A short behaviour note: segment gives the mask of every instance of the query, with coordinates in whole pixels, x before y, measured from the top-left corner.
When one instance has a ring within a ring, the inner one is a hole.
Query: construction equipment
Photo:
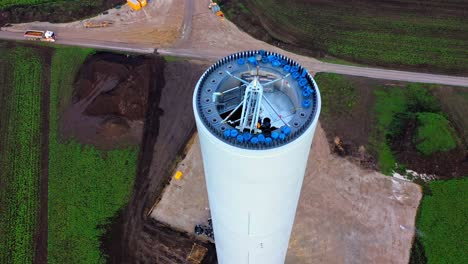
[[[85,28],[98,28],[107,27],[113,23],[108,21],[98,22],[87,21],[83,24]]]
[[[141,9],[141,8],[146,6],[147,4],[147,0],[127,0],[127,3],[133,10],[137,11]]]
[[[187,258],[187,262],[191,264],[198,264],[202,263],[203,259],[204,259],[206,254],[208,250],[207,248],[198,244],[194,243],[192,247],[191,251]]]
[[[55,37],[55,33],[52,31],[44,31],[32,30],[28,30],[24,33],[24,37],[29,40],[36,40],[50,42],[54,42],[56,41]]]
[[[224,19],[224,14],[221,10],[218,4],[212,1],[210,1],[210,3],[208,7],[210,10],[211,8],[212,13],[216,14],[219,17],[223,19]]]

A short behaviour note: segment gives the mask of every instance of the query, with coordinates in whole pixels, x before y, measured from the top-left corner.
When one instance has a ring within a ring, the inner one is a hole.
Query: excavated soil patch
[[[61,131],[65,138],[73,137],[86,144],[92,144],[105,149],[132,144],[139,144],[143,128],[143,122],[148,104],[148,92],[152,83],[152,70],[157,64],[154,57],[148,56],[131,56],[108,53],[99,53],[90,57],[85,61],[76,78],[72,103],[65,111],[62,116]]]
[[[409,165],[411,169],[420,173],[431,174],[437,175],[438,179],[449,179],[468,175],[468,152],[461,146],[446,152],[437,152],[427,156],[425,156],[418,152],[413,141],[413,138],[417,130],[418,125],[415,119],[406,120],[405,128],[401,135],[391,140],[392,144],[391,147],[400,163]]]
[[[92,100],[86,107],[85,114],[92,116],[114,115],[133,120],[139,120],[143,119],[147,108],[148,89],[151,76],[150,65],[155,62],[151,57],[118,55],[109,53],[101,53],[91,57],[85,62],[79,74],[75,90],[75,100],[88,100],[91,96]]]

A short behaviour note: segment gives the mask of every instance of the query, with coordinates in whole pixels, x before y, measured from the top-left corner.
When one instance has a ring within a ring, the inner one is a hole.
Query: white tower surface
[[[231,55],[222,59],[210,67],[202,76],[196,86],[193,102],[195,117],[201,145],[204,167],[218,260],[222,264],[269,264],[284,263],[310,149],[321,107],[320,94],[317,86],[311,75],[297,63],[279,54],[262,51],[248,51]]]

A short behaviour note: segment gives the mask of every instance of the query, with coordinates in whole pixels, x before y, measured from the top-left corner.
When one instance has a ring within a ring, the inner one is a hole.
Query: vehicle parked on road
[[[52,31],[46,31],[32,30],[28,30],[24,33],[24,37],[29,40],[37,40],[41,41],[54,42],[56,41],[56,37],[54,32]]]

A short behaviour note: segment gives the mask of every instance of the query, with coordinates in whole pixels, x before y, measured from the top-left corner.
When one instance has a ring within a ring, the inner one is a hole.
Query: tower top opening
[[[197,112],[203,123],[210,132],[222,141],[230,145],[248,149],[268,149],[278,147],[291,142],[302,134],[312,123],[316,117],[320,95],[317,85],[308,71],[296,62],[282,55],[276,53],[260,50],[242,52],[230,55],[213,64],[202,76],[197,84],[194,101]]]

